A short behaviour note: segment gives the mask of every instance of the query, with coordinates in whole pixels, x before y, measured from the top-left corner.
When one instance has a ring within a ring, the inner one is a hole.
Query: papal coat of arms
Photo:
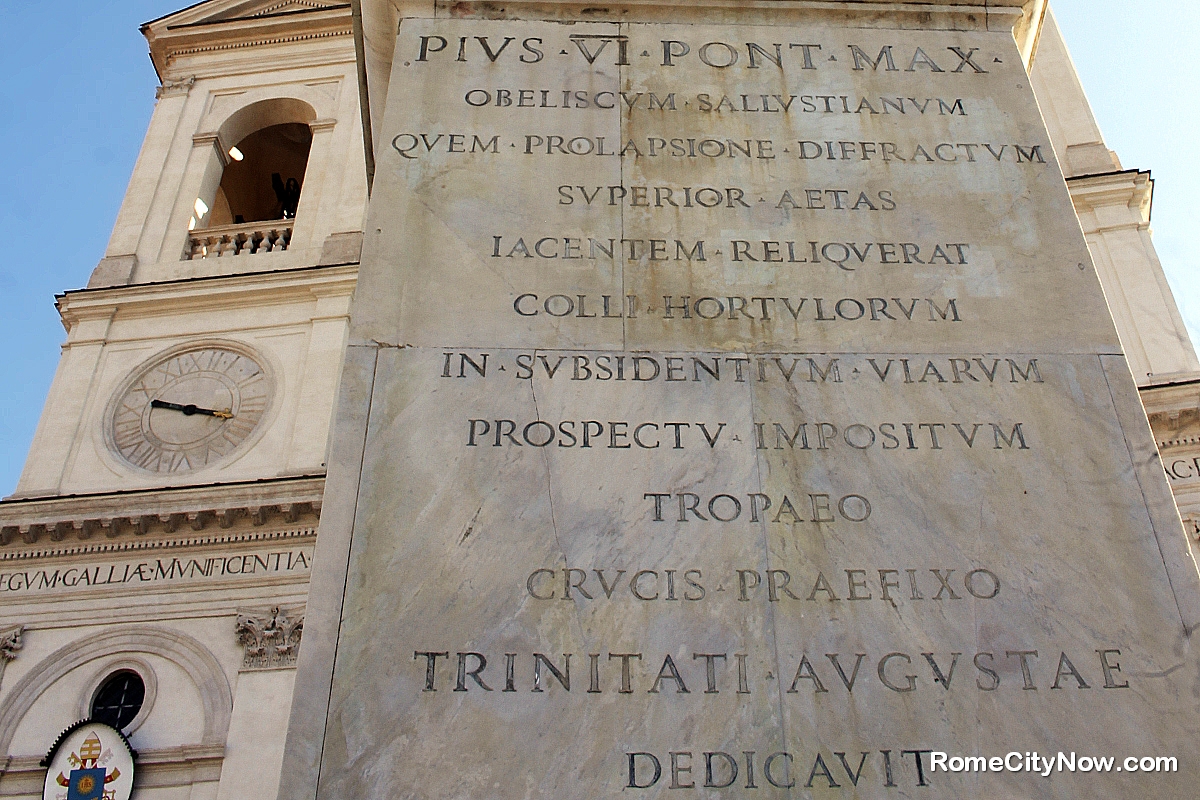
[[[83,721],[64,731],[43,762],[47,769],[43,800],[128,800],[133,786],[134,754],[124,736],[117,730],[103,723]]]

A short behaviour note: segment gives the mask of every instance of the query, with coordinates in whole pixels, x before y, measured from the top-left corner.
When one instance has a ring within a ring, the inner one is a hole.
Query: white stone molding
[[[162,84],[156,88],[156,99],[181,95],[186,96],[190,91],[196,80],[195,75],[175,80],[164,80]]]
[[[79,325],[95,321],[104,321],[119,313],[124,317],[134,318],[172,313],[191,313],[199,309],[256,309],[267,303],[278,304],[304,301],[317,291],[352,295],[357,279],[357,265],[314,269],[311,265],[282,271],[268,270],[230,275],[218,275],[186,278],[125,286],[93,288],[68,291],[59,296],[56,304],[69,334]]]
[[[222,2],[199,3],[148,23],[142,29],[150,46],[150,55],[159,74],[167,75],[176,62],[200,54],[253,48],[264,45],[292,43],[351,37],[350,7],[345,2],[326,5],[307,2],[292,5],[285,13],[271,13],[267,9],[280,3],[250,4],[233,0]]]
[[[135,253],[130,254],[106,256],[100,260],[89,279],[88,287],[93,288],[126,285],[131,281],[137,266],[137,257]]]
[[[269,609],[257,611],[239,611],[236,619],[235,630],[238,641],[244,648],[244,656],[241,671],[286,668],[294,668],[302,638],[304,621],[304,608],[290,609],[277,606]]]
[[[1183,514],[1181,517],[1185,531],[1190,539],[1194,542],[1200,541],[1200,518],[1192,514]]]
[[[1098,220],[1092,230],[1086,231],[1097,233],[1132,228],[1140,230],[1148,230],[1153,197],[1154,184],[1149,172],[1134,170],[1111,170],[1105,172],[1068,177],[1067,181],[1073,204],[1078,214],[1095,214],[1105,209],[1129,210],[1134,213],[1109,214]]]
[[[769,24],[772,17],[794,24],[840,21],[853,14],[854,21],[865,27],[882,27],[890,23],[912,28],[922,23],[928,29],[1017,30],[1022,55],[1033,48],[1027,40],[1036,35],[1036,20],[1044,11],[1044,0],[953,0],[936,4],[927,0],[856,0],[852,3],[823,0],[701,0],[693,6],[719,14],[726,9],[750,18],[750,24]],[[433,16],[451,15],[484,19],[509,19],[516,13],[525,18],[578,19],[580,4],[577,0],[515,0],[501,5],[485,0],[436,0]],[[602,7],[586,17],[590,21],[609,21],[666,22],[670,13],[678,16],[678,6],[667,0],[626,0],[620,4]],[[380,4],[390,0],[366,0]]]
[[[218,132],[208,132],[198,133],[193,136],[193,147],[198,148],[206,148],[210,147],[214,149],[222,169],[229,164],[229,157],[227,152],[230,144],[222,138]]]
[[[57,543],[69,537],[86,541],[100,531],[108,541],[126,534],[139,538],[151,532],[172,533],[186,526],[194,531],[202,531],[215,523],[220,529],[230,529],[240,520],[247,520],[255,527],[261,527],[272,521],[294,523],[306,518],[315,521],[320,516],[324,479],[320,476],[160,490],[150,490],[0,502],[0,548],[19,539],[27,544],[35,544],[44,536]]]
[[[309,525],[290,528],[279,528],[264,530],[251,529],[225,534],[163,538],[157,537],[139,537],[114,541],[102,539],[85,542],[47,542],[45,546],[34,549],[0,549],[0,564],[8,562],[35,561],[40,559],[98,555],[115,555],[124,553],[186,550],[244,544],[262,544],[300,540],[296,544],[306,544],[317,535],[317,527]]]
[[[1174,382],[1194,376],[1200,365],[1154,248],[1149,229],[1154,184],[1149,173],[1132,169],[1067,178],[1068,188],[1131,369],[1139,386]]]
[[[237,144],[248,135],[275,124],[296,123],[310,125],[318,120],[320,111],[330,112],[333,106],[328,99],[305,84],[296,83],[259,88],[236,96],[236,105],[225,103],[211,107],[201,123],[202,131],[193,137],[193,141],[218,136],[224,147]]]
[[[313,10],[324,10],[336,7],[339,4],[332,2],[312,2],[309,0],[283,0],[280,2],[276,2],[249,13],[243,12],[242,18],[247,18],[262,17],[279,11],[290,6],[297,6]]]
[[[130,723],[122,729],[127,737],[139,728],[148,717],[157,698],[157,676],[150,663],[144,659],[133,656],[121,656],[105,662],[85,684],[85,688],[80,697],[77,715],[79,719],[87,719],[91,717],[93,704],[100,689],[107,680],[118,672],[134,672],[142,679],[145,691],[142,706],[138,713]]]
[[[223,745],[186,745],[166,748],[139,748],[137,760],[139,790],[163,787],[190,787],[198,783],[216,783],[220,778],[225,749]],[[45,781],[46,769],[40,764],[43,755],[13,756],[6,760],[0,759],[6,795],[40,796]]]
[[[226,676],[214,656],[196,639],[174,630],[156,626],[140,626],[109,630],[66,645],[45,658],[30,670],[13,688],[0,712],[0,753],[9,754],[13,738],[20,723],[39,697],[51,689],[56,682],[72,670],[96,660],[120,654],[153,654],[169,660],[184,670],[196,687],[201,698],[204,724],[200,745],[224,746],[232,714],[233,696]]]
[[[319,264],[323,266],[330,265],[357,264],[361,257],[362,246],[364,237],[362,231],[351,231],[330,234],[323,243]],[[338,314],[337,318],[344,318]]]

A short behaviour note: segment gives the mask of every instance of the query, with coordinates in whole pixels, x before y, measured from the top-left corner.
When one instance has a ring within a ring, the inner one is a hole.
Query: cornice
[[[193,75],[200,79],[215,79],[245,76],[261,76],[264,70],[264,63],[268,63],[272,72],[324,69],[334,66],[342,66],[346,68],[342,76],[352,75],[355,58],[352,40],[340,36],[307,40],[299,47],[290,47],[268,43],[269,51],[245,48],[233,48],[224,50],[176,55],[162,78],[167,81]]]
[[[1191,380],[1184,380],[1164,384],[1139,387],[1139,395],[1152,426],[1158,427],[1167,423],[1169,419],[1178,418],[1184,411],[1196,411],[1200,406],[1200,380],[1194,376]]]
[[[352,5],[348,3],[326,4],[306,3],[301,0],[285,0],[261,9],[253,14],[233,17],[225,17],[221,19],[205,19],[189,22],[183,22],[166,26],[167,30],[177,30],[237,22],[253,22],[273,18],[287,17],[299,14],[307,14],[316,11],[331,11],[349,9]],[[295,4],[303,5],[308,7],[287,11],[279,11],[286,6]]]
[[[144,536],[132,538],[103,539],[80,542],[76,540],[64,540],[61,544],[43,540],[40,547],[19,549],[0,547],[0,565],[47,559],[73,558],[83,556],[116,555],[131,553],[150,553],[201,548],[218,548],[277,543],[307,543],[317,537],[316,519],[314,514],[310,525],[285,528],[275,524],[267,530],[251,529],[222,533],[212,532],[206,535],[186,535],[169,538],[161,536]],[[281,514],[281,518],[268,521],[279,523],[286,522],[286,516]]]
[[[1143,403],[1147,396],[1156,396],[1161,393],[1182,390],[1188,392],[1194,392],[1200,389],[1200,372],[1181,372],[1157,375],[1153,375],[1150,382],[1139,386],[1139,391],[1143,397]]]
[[[180,48],[169,52],[168,58],[172,59],[183,56],[273,45],[286,44],[335,37],[349,37],[352,33],[351,29],[347,27],[324,31],[319,31],[299,34],[229,42]]]
[[[1149,221],[1153,198],[1154,181],[1149,171],[1131,170],[1123,170],[1105,173],[1084,175],[1067,178],[1067,183],[1076,211],[1083,213],[1107,206],[1119,205],[1139,209],[1145,222]]]
[[[1200,443],[1200,373],[1180,373],[1170,376],[1156,376],[1161,382],[1155,385],[1139,387],[1139,394],[1158,447],[1164,451],[1176,448],[1193,448]]]
[[[205,9],[197,7],[143,25],[142,30],[149,44],[151,57],[159,75],[166,77],[174,60],[183,57],[274,45],[284,45],[342,37],[351,38],[350,3],[340,4],[275,13],[268,11],[247,15],[219,18],[217,4],[205,15]]]
[[[72,290],[57,296],[56,305],[67,329],[79,321],[96,318],[106,318],[118,310],[127,315],[151,315],[176,312],[182,306],[192,309],[235,307],[240,304],[277,305],[308,301],[332,295],[351,295],[357,281],[358,263],[325,267],[313,267],[233,275],[211,276],[129,285]]]
[[[200,744],[161,748],[139,748],[137,762],[140,786],[187,786],[195,782],[219,780],[225,752],[225,746]],[[46,768],[40,765],[43,755],[27,755],[23,756],[10,756],[0,762],[0,774],[6,778],[6,788],[11,784],[33,795],[40,791],[45,778]]]
[[[793,19],[852,19],[856,22],[891,27],[898,25],[937,29],[1010,30],[1024,17],[1041,17],[1045,4],[1039,0],[912,0],[694,0],[686,4],[688,19],[681,19],[681,4],[667,0],[626,0],[601,6],[586,0],[511,0],[502,4],[489,0],[435,0],[434,16],[500,19],[581,19],[589,21],[681,21],[703,23],[705,14],[715,15],[714,21],[729,22],[728,13],[738,14],[738,24],[761,24]]]
[[[100,533],[107,541],[122,538],[132,543],[152,532],[169,535],[186,526],[197,532],[213,527],[221,529],[239,528],[219,542],[174,540],[146,547],[177,547],[215,543],[220,544],[280,537],[253,537],[249,532],[268,523],[293,523],[306,518],[313,527],[320,516],[325,476],[305,476],[252,482],[40,498],[11,498],[0,502],[0,549],[19,541],[29,546],[42,541],[88,540]],[[78,548],[65,553],[72,545],[42,547],[37,557],[79,553]],[[126,549],[144,549],[131,543]],[[112,552],[101,547],[91,552]]]

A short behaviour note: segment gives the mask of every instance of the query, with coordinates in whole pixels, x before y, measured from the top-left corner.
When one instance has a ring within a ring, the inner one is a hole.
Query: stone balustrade
[[[189,246],[185,256],[188,260],[206,258],[232,256],[246,256],[287,250],[292,236],[293,220],[269,220],[256,222],[208,227],[191,231],[189,238]]]

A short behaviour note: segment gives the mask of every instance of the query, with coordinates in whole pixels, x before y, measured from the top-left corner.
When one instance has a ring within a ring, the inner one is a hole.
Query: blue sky
[[[116,3],[46,1],[26,4],[3,0],[0,33],[0,169],[0,380],[0,497],[10,493],[16,484],[56,366],[64,333],[54,307],[54,293],[83,286],[103,252],[153,108],[156,79],[138,25],[187,4],[146,0],[122,0]],[[1200,340],[1200,252],[1192,237],[1200,205],[1192,188],[1200,181],[1200,149],[1194,142],[1200,127],[1200,106],[1191,98],[1200,81],[1200,65],[1191,55],[1200,26],[1200,4],[1186,0],[1053,0],[1056,12],[1109,146],[1118,152],[1126,168],[1152,169],[1156,182],[1153,226],[1157,248],[1195,342]]]

